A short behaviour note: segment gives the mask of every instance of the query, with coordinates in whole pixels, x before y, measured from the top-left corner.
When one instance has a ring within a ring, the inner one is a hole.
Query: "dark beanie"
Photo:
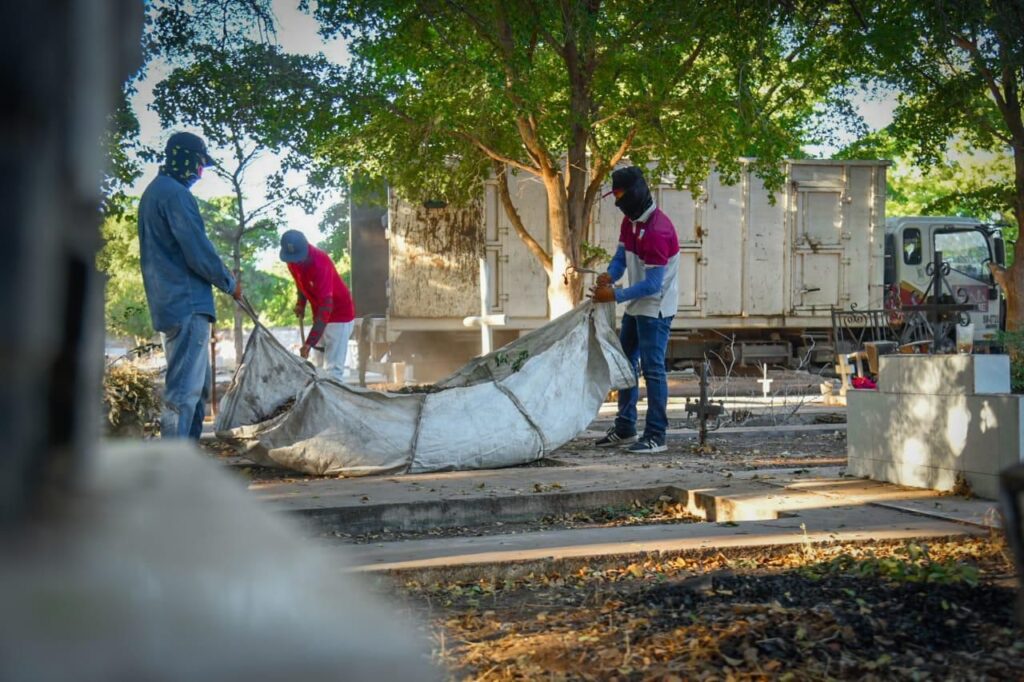
[[[636,221],[653,203],[653,199],[640,168],[633,166],[617,169],[612,174],[612,191],[622,190],[622,194],[616,199],[615,204],[629,219]]]

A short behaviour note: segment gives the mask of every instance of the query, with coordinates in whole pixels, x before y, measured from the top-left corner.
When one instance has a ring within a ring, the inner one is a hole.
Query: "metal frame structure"
[[[953,333],[956,326],[967,326],[970,322],[968,312],[976,308],[962,289],[954,289],[946,278],[951,272],[950,265],[942,259],[942,251],[935,251],[933,262],[928,265],[926,271],[932,279],[924,295],[924,302],[912,305],[900,305],[898,298],[892,298],[893,307],[884,309],[858,310],[855,305],[848,310],[833,309],[831,313],[833,347],[836,357],[863,349],[865,343],[889,341],[900,347],[927,345],[929,354],[949,352]]]

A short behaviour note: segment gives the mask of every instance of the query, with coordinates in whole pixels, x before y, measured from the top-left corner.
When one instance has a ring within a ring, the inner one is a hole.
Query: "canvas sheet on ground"
[[[222,402],[215,426],[218,435],[242,441],[245,456],[260,465],[283,467],[312,475],[360,475],[506,467],[535,461],[575,437],[591,423],[610,390],[632,387],[636,380],[614,332],[612,305],[587,302],[485,357],[479,357],[434,386],[432,392],[404,394],[374,391],[338,383],[318,374],[314,368],[282,346],[265,328],[258,324],[248,342],[241,363]]]

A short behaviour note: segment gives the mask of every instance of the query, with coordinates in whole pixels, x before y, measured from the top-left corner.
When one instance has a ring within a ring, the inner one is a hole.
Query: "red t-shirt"
[[[288,268],[294,279],[299,290],[312,306],[314,319],[319,321],[319,313],[323,311],[325,302],[331,308],[323,323],[350,322],[355,318],[354,304],[350,293],[330,258],[325,252],[309,244],[309,255],[305,262],[297,263],[289,263]]]

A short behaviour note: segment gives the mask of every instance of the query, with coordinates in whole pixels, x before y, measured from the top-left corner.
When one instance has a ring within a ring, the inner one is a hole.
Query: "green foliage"
[[[412,198],[443,197],[450,201],[474,197],[480,180],[491,173],[491,157],[498,156],[535,168],[538,154],[556,158],[582,141],[596,160],[611,158],[625,141],[634,163],[655,159],[682,184],[696,184],[716,160],[725,171],[737,172],[737,156],[761,156],[760,170],[772,176],[776,160],[795,153],[813,134],[827,135],[830,127],[822,122],[825,105],[839,103],[839,89],[852,74],[842,10],[826,2],[767,3],[641,2],[572,3],[482,2],[468,5],[370,0],[317,2],[316,13],[327,33],[349,37],[353,59],[336,92],[344,103],[326,134],[326,149],[341,165],[353,163],[370,174],[385,176]]]
[[[591,244],[587,241],[583,241],[580,248],[581,252],[581,261],[584,267],[591,268],[599,264],[606,265],[611,259],[613,255],[599,245]]]
[[[308,186],[297,186],[289,174],[306,168],[309,160],[299,151],[315,113],[309,106],[329,73],[330,65],[322,56],[310,57],[285,54],[278,46],[252,41],[242,41],[226,50],[215,44],[197,44],[191,50],[191,61],[177,67],[154,88],[154,107],[165,127],[185,126],[198,128],[221,165],[210,170],[221,176],[241,195],[242,180],[254,161],[267,150],[283,155],[281,167],[265,179],[263,200],[254,207],[238,202],[239,219],[242,224],[263,217],[290,202],[312,211],[320,194]]]
[[[160,399],[155,383],[154,373],[145,371],[127,362],[118,362],[106,368],[103,384],[103,401],[107,416],[108,432],[115,436],[134,436],[138,437],[155,432],[160,411]]]
[[[275,22],[270,0],[153,0],[147,3],[142,44],[142,62],[138,70],[122,86],[120,103],[108,118],[108,128],[101,142],[107,156],[107,170],[103,184],[103,215],[117,215],[123,209],[127,190],[141,174],[140,159],[157,162],[160,158],[158,151],[144,146],[139,139],[139,122],[130,105],[130,99],[137,93],[137,84],[145,78],[153,60],[160,59],[179,64],[187,63],[193,59],[193,50],[198,43],[214,44],[224,51],[249,40],[267,43],[275,36]]]
[[[309,162],[300,150],[313,114],[307,103],[314,101],[330,66],[323,56],[286,55],[273,41],[274,19],[269,0],[195,0],[183,3],[160,3],[152,32],[153,49],[166,57],[175,68],[154,88],[154,108],[166,128],[186,126],[200,130],[219,165],[209,169],[227,182],[235,195],[230,199],[219,199],[204,207],[208,230],[218,250],[228,258],[231,269],[242,271],[243,291],[250,285],[271,286],[253,274],[255,253],[274,244],[283,206],[289,202],[313,211],[321,190],[296,183],[295,172],[304,170]],[[263,179],[263,196],[256,200],[245,193],[254,162],[269,150],[282,157],[278,169]],[[235,317],[236,352],[241,353],[242,320],[226,297],[217,297],[220,318]]]
[[[495,363],[498,367],[508,365],[513,373],[517,372],[523,367],[530,356],[528,349],[522,349],[513,355],[503,351],[496,353],[494,357]]]
[[[104,245],[97,259],[97,266],[107,277],[105,308],[107,332],[119,336],[129,336],[137,340],[152,338],[155,333],[151,325],[140,268],[136,205],[135,200],[128,200],[120,211],[107,217],[103,225]],[[241,243],[239,254],[246,296],[259,312],[263,321],[270,325],[293,325],[294,284],[284,264],[275,262],[268,273],[257,268],[258,254],[277,243],[277,226],[267,219],[256,223],[247,240]],[[231,239],[237,228],[232,197],[222,197],[199,202],[208,234],[221,255],[232,253]],[[215,289],[215,303],[218,320],[222,323],[233,318],[236,304],[230,297]]]
[[[976,567],[950,558],[940,561],[933,560],[926,545],[911,542],[890,556],[879,557],[870,552],[862,556],[855,556],[845,553],[826,561],[804,567],[800,570],[809,577],[817,579],[837,575],[846,575],[868,578],[876,578],[899,582],[941,584],[945,585],[963,583],[973,586],[978,584],[979,572]]]
[[[849,44],[857,39],[845,4],[816,0],[775,3],[679,1],[537,2],[530,0],[484,0],[472,3],[424,3],[411,0],[320,0],[314,9],[325,36],[341,35],[348,40],[352,63],[324,84],[322,109],[330,114],[314,119],[307,141],[320,163],[386,180],[410,200],[442,199],[457,206],[479,198],[481,181],[505,171],[536,176],[545,185],[551,207],[565,202],[566,212],[551,216],[552,241],[563,253],[547,255],[539,244],[530,249],[549,270],[552,255],[564,255],[573,266],[582,265],[581,243],[601,184],[619,161],[657,164],[656,172],[694,189],[714,166],[729,179],[738,179],[740,156],[756,156],[755,169],[773,187],[782,182],[780,159],[799,154],[801,143],[827,141],[839,122],[858,118],[842,101],[856,68]]]
[[[1015,0],[938,0],[922,3],[911,0],[876,0],[862,4],[860,15],[865,29],[865,47],[873,53],[874,78],[900,90],[898,105],[890,132],[899,145],[912,152],[915,161],[924,166],[942,164],[953,140],[961,140],[971,148],[994,151],[1004,148],[1012,130],[1014,113],[999,106],[994,97],[1018,99],[1013,80],[1017,79],[1024,61],[1024,25],[1021,21],[1019,3]]]
[[[103,202],[101,209],[105,216],[119,217],[131,206],[126,191],[141,174],[141,168],[138,155],[142,150],[139,140],[139,122],[129,103],[129,98],[135,88],[129,83],[122,90],[122,96],[115,111],[108,118],[108,126],[102,140],[107,159],[107,169],[102,186]]]
[[[240,267],[243,272],[254,268],[257,255],[261,252],[274,247],[278,241],[278,226],[273,220],[266,218],[253,221],[243,231],[239,222],[239,212],[237,197],[216,197],[198,202],[207,232],[218,253],[223,254],[229,262],[231,268]]]
[[[271,0],[150,0],[148,7],[144,45],[148,57],[162,57],[173,62],[188,61],[192,55],[191,51],[198,44],[214,45],[223,50],[231,49],[247,41],[270,42],[276,37],[276,24]]]
[[[858,14],[864,29],[864,46],[873,59],[864,63],[873,66],[872,77],[900,92],[889,133],[897,151],[907,155],[922,168],[935,168],[948,167],[952,144],[961,144],[971,152],[987,152],[999,158],[1012,149],[1019,154],[1024,147],[1024,123],[1020,85],[1024,76],[1024,17],[1019,0],[933,0],[923,3],[912,0],[872,0],[861,5]],[[1024,165],[1014,167],[1011,174],[1004,175],[1006,163],[1002,169],[990,175],[982,170],[973,181],[933,199],[928,206],[938,212],[967,211],[1013,215],[1018,225],[1024,218],[1024,191],[1015,191],[1013,187],[1024,187]],[[1008,301],[1007,326],[1014,329],[1022,324],[1021,294],[1016,289],[1017,277],[999,277]],[[1024,259],[1024,242],[1018,240],[1014,248],[1014,268]]]
[[[841,158],[888,158],[894,161],[887,174],[888,195],[886,206],[886,216],[924,215],[972,217],[987,222],[1003,225],[1004,238],[1015,242],[1018,229],[1013,215],[1014,189],[1014,163],[1004,150],[988,152],[970,148],[963,144],[952,146],[941,162],[931,166],[921,166],[913,160],[907,140],[897,140],[887,128],[865,137],[840,151],[837,156]],[[1008,260],[1012,261],[1012,253],[1008,253]]]
[[[279,305],[274,302],[282,285],[276,281],[274,275],[258,270],[257,263],[259,254],[276,246],[278,242],[278,225],[269,218],[254,221],[244,231],[240,229],[236,197],[218,197],[198,202],[208,234],[218,253],[225,257],[230,270],[240,270],[244,295],[260,314],[262,319],[269,316],[280,320]],[[218,291],[215,300],[218,321],[223,325],[235,316],[236,304],[230,296]],[[244,316],[242,322],[246,323]]]
[[[97,258],[97,267],[107,278],[105,292],[105,318],[107,331],[118,336],[129,336],[136,340],[152,338],[154,332],[150,320],[140,268],[137,228],[137,205],[134,199],[125,199],[120,202],[116,211],[111,211],[104,221],[101,230],[104,244]]]
[[[330,206],[325,212],[319,224],[320,231],[326,237],[316,246],[329,254],[336,265],[349,256],[351,241],[350,206],[348,194],[343,200]]]
[[[1019,394],[1024,393],[1024,331],[1000,331],[997,336],[997,343],[1002,346],[1010,357],[1011,365],[1011,388],[1013,393]]]
[[[295,322],[294,307],[296,299],[296,289],[292,278],[283,263],[275,263],[270,272],[259,270],[250,271],[245,281],[247,297],[259,314],[262,322],[269,326],[293,326]]]

